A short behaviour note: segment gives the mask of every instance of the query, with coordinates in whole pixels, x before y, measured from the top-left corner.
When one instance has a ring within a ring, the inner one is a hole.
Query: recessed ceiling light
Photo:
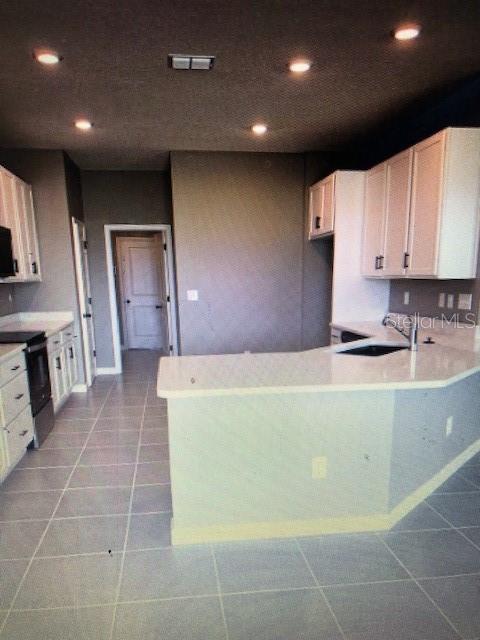
[[[311,66],[311,62],[307,60],[294,60],[289,64],[289,68],[291,72],[298,74],[302,74],[305,73],[310,70]]]
[[[80,119],[75,121],[75,127],[81,130],[85,131],[89,130],[93,127],[93,123],[87,120],[83,119]]]
[[[401,41],[414,39],[419,36],[421,29],[420,25],[416,24],[409,24],[407,25],[403,25],[395,29],[393,34],[396,39]]]
[[[58,64],[60,62],[61,58],[58,53],[48,50],[39,50],[34,53],[35,59],[40,63],[45,65],[49,65],[49,66]]]
[[[256,123],[258,124],[254,124],[251,128],[253,133],[258,136],[264,135],[267,131],[267,125],[266,125],[262,123]]]

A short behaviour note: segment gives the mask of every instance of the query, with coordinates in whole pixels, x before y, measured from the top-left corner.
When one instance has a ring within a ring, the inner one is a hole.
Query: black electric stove
[[[8,344],[25,343],[27,348],[24,348],[29,386],[32,415],[34,420],[34,446],[39,447],[46,438],[54,425],[53,403],[51,397],[51,388],[48,364],[47,341],[44,331],[33,331],[29,332],[21,331],[14,331],[4,332],[0,331],[0,344]]]

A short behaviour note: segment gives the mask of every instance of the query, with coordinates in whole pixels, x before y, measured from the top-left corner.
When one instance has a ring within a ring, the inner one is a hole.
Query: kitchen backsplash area
[[[0,283],[0,316],[8,315],[14,313],[13,290],[12,285]],[[10,300],[10,294],[13,297]]]
[[[392,280],[390,288],[390,295],[389,310],[394,313],[410,314],[418,313],[422,316],[431,317],[441,317],[443,313],[448,318],[458,314],[458,321],[467,322],[475,317],[478,325],[480,296],[480,278],[472,280],[416,280],[412,279]],[[471,309],[461,309],[463,294],[471,297]],[[443,306],[439,305],[443,302]]]

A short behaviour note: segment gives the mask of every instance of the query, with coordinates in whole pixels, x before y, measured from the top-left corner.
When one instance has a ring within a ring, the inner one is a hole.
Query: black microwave
[[[0,226],[0,276],[1,278],[15,275],[13,256],[12,251],[12,238],[10,229]]]

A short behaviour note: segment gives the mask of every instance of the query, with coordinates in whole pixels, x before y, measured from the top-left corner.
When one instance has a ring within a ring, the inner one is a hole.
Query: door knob
[[[125,304],[129,304],[132,302],[128,299],[124,301],[127,303]]]
[[[163,305],[156,305],[156,309],[160,309],[163,308]]]

